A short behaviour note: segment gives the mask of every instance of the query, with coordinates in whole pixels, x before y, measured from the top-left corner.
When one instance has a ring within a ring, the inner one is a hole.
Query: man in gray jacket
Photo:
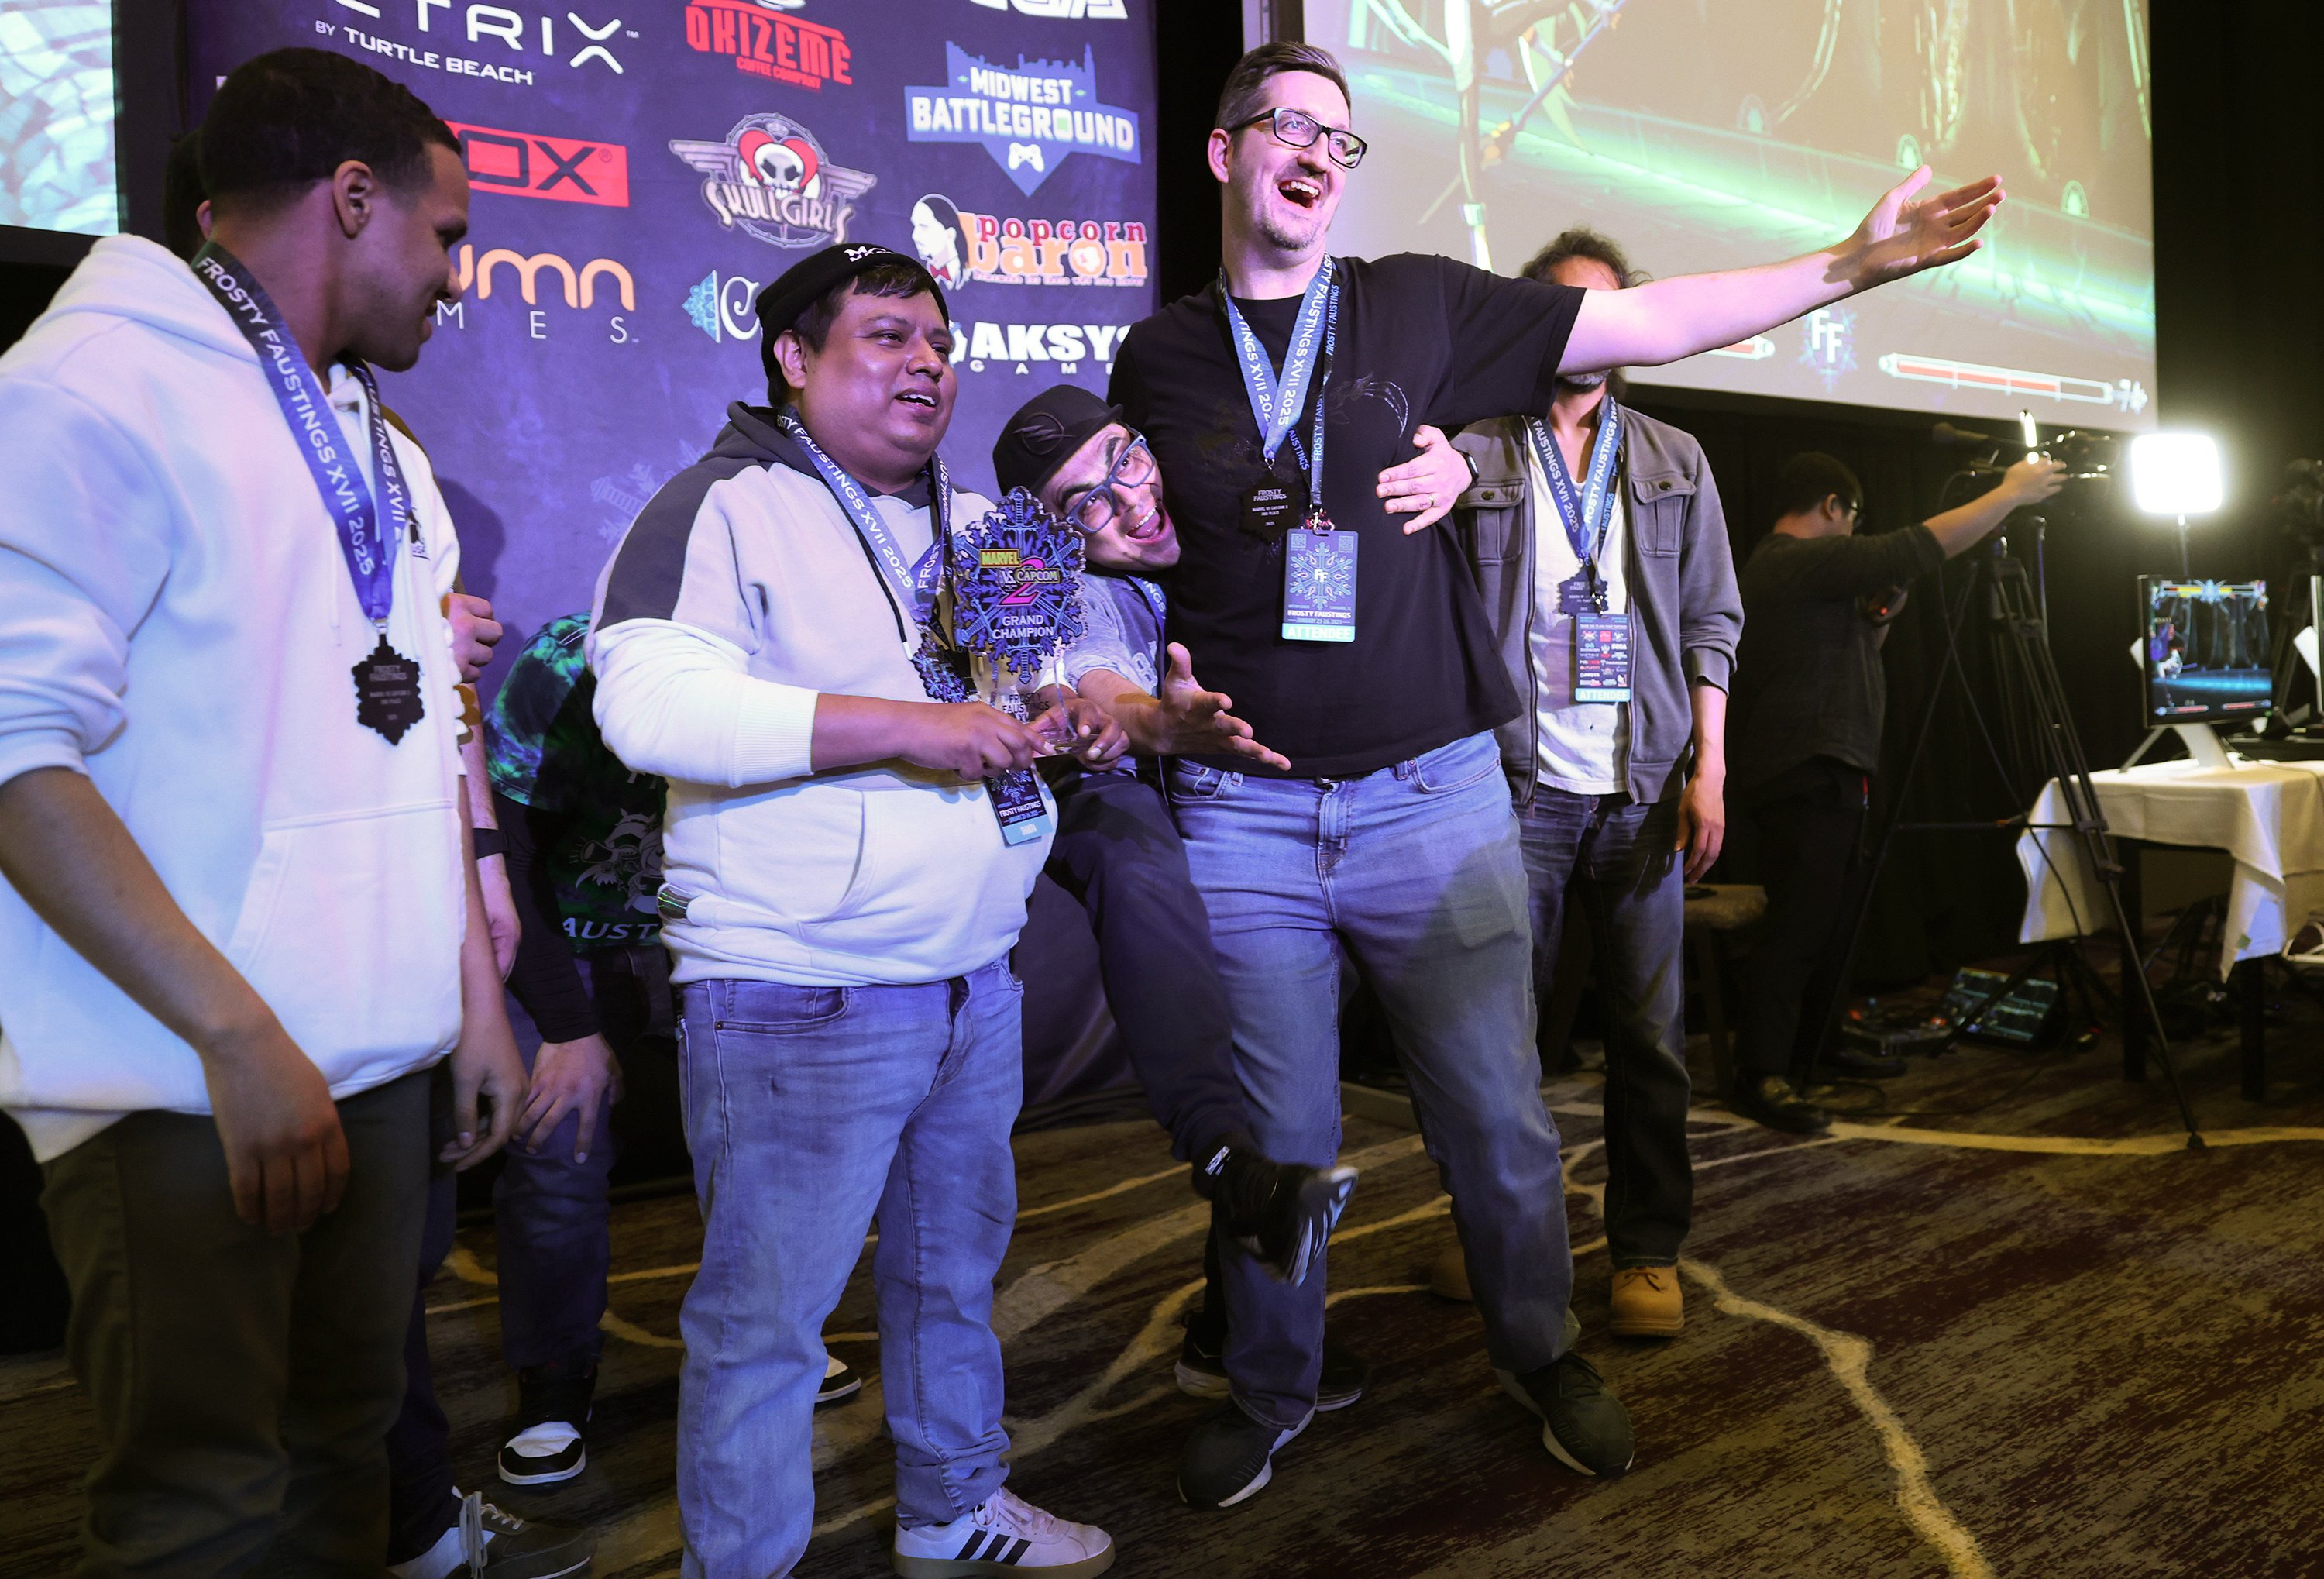
[[[1683,1058],[1683,915],[1684,884],[1711,866],[1723,841],[1726,693],[1743,616],[1719,494],[1699,445],[1684,432],[1620,407],[1609,374],[1560,375],[1548,415],[1480,423],[1458,439],[1478,475],[1455,512],[1504,659],[1527,708],[1497,732],[1518,812],[1529,888],[1536,992],[1547,992],[1571,899],[1589,916],[1607,1019],[1605,1118],[1609,1182],[1604,1213],[1614,1274],[1612,1331],[1627,1336],[1674,1336],[1683,1313],[1674,1266],[1690,1222],[1692,1183],[1684,1128],[1691,1093]],[[1597,290],[1624,289],[1634,278],[1620,250],[1595,232],[1575,228],[1558,236],[1526,267],[1528,278]]]

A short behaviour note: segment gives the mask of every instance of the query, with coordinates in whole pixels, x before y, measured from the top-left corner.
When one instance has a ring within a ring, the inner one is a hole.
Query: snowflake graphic
[[[1302,608],[1346,607],[1354,596],[1352,559],[1339,553],[1321,549],[1300,556],[1291,573],[1291,602]]]

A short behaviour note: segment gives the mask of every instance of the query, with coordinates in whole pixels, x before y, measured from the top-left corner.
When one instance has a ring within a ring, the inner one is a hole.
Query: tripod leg
[[[2134,979],[2144,981],[2143,942],[2135,931],[2126,927],[2122,932],[2121,1028],[2124,1079],[2136,1081],[2145,1078],[2145,1025],[2130,1009],[2135,1000]],[[2121,909],[2126,915],[2143,915],[2141,844],[2135,840],[2116,840],[2120,866]]]

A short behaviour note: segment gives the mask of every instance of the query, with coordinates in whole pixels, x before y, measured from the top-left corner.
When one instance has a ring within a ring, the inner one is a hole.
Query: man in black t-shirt
[[[1444,259],[1326,260],[1326,236],[1343,180],[1362,157],[1340,69],[1323,50],[1279,42],[1250,52],[1228,78],[1207,158],[1223,189],[1222,284],[1172,304],[1132,329],[1117,357],[1111,394],[1170,477],[1185,556],[1167,578],[1170,637],[1291,767],[1264,769],[1239,757],[1176,760],[1169,785],[1232,1006],[1238,1064],[1261,1150],[1283,1161],[1328,1165],[1339,1147],[1336,1013],[1342,951],[1379,992],[1410,1073],[1416,1110],[1448,1186],[1494,1362],[1514,1398],[1544,1418],[1545,1446],[1582,1473],[1619,1475],[1633,1457],[1628,1416],[1572,1346],[1571,1279],[1555,1131],[1539,1097],[1524,871],[1492,729],[1519,708],[1456,540],[1400,531],[1384,512],[1376,475],[1407,454],[1413,428],[1546,411],[1558,374],[1665,362],[1741,339],[1856,291],[1965,255],[2001,197],[1994,180],[1916,201],[1925,171],[1883,198],[1853,236],[1827,251],[1757,270],[1602,291],[1499,278]],[[1286,1288],[1229,1252],[1231,1402],[1200,1426],[1181,1454],[1180,1491],[1198,1507],[1239,1503],[1266,1483],[1273,1454],[1312,1418],[1319,1371],[1325,1279]]]
[[[1863,491],[1852,471],[1832,457],[1812,452],[1793,457],[1778,478],[1779,519],[1748,560],[1739,578],[1747,623],[1738,659],[1729,730],[1730,799],[1755,824],[1768,909],[1749,975],[1738,1042],[1737,1089],[1727,1095],[1735,1112],[1775,1129],[1811,1134],[1829,1128],[1830,1115],[1799,1093],[1789,1077],[1795,1058],[1805,1060],[1821,1037],[1846,955],[1844,919],[1860,899],[1858,851],[1882,736],[1886,691],[1880,652],[1910,582],[1981,540],[2013,511],[2052,496],[2063,485],[2060,463],[2032,454],[2008,469],[1997,487],[1969,503],[1895,532],[1857,535]],[[1858,1064],[1858,1073],[1895,1073]]]

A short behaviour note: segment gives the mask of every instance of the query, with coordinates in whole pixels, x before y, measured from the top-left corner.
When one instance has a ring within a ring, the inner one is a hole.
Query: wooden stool
[[[1717,1092],[1722,1098],[1733,1091],[1734,1070],[1725,1002],[1729,934],[1760,920],[1767,903],[1764,889],[1755,884],[1690,885],[1684,905],[1684,931],[1693,952],[1705,1007]]]

